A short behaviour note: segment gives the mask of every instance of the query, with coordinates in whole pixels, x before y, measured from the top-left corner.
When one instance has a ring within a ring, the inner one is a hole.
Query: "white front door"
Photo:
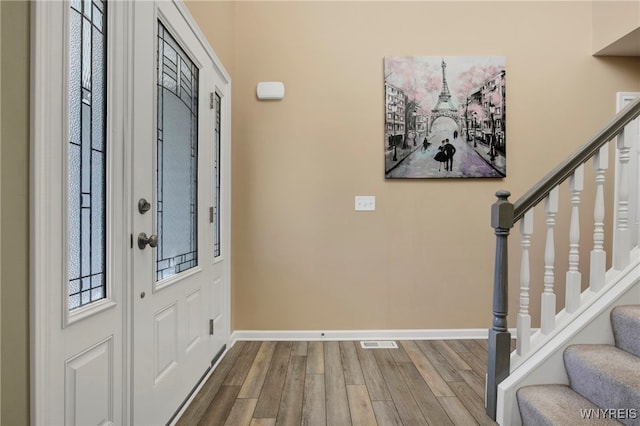
[[[78,1],[33,3],[32,160],[32,277],[31,296],[32,352],[31,421],[35,424],[164,424],[170,420],[229,339],[229,165],[230,92],[229,78],[181,2],[106,2],[99,0]],[[141,232],[158,238],[140,239],[148,244],[137,245]]]
[[[216,306],[224,307],[224,276],[214,275],[214,271],[225,265],[215,260],[214,245],[216,238],[214,201],[216,192],[214,167],[218,110],[215,103],[220,97],[214,63],[179,5],[172,2],[136,2],[135,9],[133,109],[132,203],[135,207],[131,221],[133,242],[132,260],[133,322],[133,424],[166,424],[210,367],[212,360],[227,340],[227,324],[219,324],[217,336],[215,324]]]
[[[123,4],[94,1],[38,2],[33,5],[34,78],[32,84],[32,211],[31,238],[32,256],[32,300],[31,309],[32,333],[32,423],[76,425],[126,423],[127,398],[125,360],[127,341],[124,326],[127,310],[126,281],[127,243],[124,237],[127,230],[121,214],[126,208],[121,189],[124,183],[123,104],[123,33],[117,29],[124,16]]]

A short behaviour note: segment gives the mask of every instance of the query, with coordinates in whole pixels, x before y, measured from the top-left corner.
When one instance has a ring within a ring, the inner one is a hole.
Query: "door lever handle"
[[[138,235],[138,247],[141,249],[145,249],[147,245],[148,245],[153,248],[157,246],[158,240],[158,239],[157,235],[153,235],[147,236],[147,234],[143,232]]]

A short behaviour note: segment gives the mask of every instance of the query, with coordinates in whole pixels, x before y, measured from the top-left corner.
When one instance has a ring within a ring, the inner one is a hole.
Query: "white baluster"
[[[617,218],[615,226],[613,253],[613,267],[618,270],[622,270],[629,264],[631,247],[630,242],[629,215],[629,176],[628,165],[630,158],[630,152],[631,146],[625,142],[624,132],[621,132],[617,137],[618,161],[617,167],[619,167],[618,180],[616,184],[617,197],[618,201],[616,206],[617,212]]]
[[[556,302],[556,296],[554,293],[554,272],[555,250],[554,237],[555,217],[558,210],[558,197],[559,187],[556,186],[548,195],[545,200],[545,207],[547,231],[545,250],[545,255],[544,290],[541,299],[541,330],[543,334],[548,334],[555,328]]]
[[[584,165],[580,165],[574,172],[570,179],[569,186],[570,186],[572,210],[571,214],[570,233],[569,268],[566,275],[566,287],[565,308],[568,313],[572,313],[576,311],[580,304],[581,282],[581,274],[578,269],[579,261],[579,249],[580,229],[579,212],[580,196],[584,187],[583,183],[584,179]]]
[[[529,209],[520,222],[520,226],[522,254],[520,281],[520,311],[517,317],[517,338],[516,342],[517,346],[516,350],[518,355],[524,355],[529,351],[531,334],[531,318],[529,312],[529,295],[530,273],[529,250],[531,236],[533,232],[533,209]]]
[[[635,146],[633,149],[636,155],[635,162],[635,173],[630,170],[631,177],[630,180],[631,189],[630,194],[634,194],[636,203],[630,216],[632,219],[632,223],[636,230],[635,240],[632,236],[632,240],[640,247],[640,119],[636,119],[634,124],[630,129],[635,129],[638,136],[635,141]],[[635,178],[632,177],[635,174]]]
[[[599,291],[603,287],[605,282],[606,262],[606,253],[604,250],[604,218],[605,214],[604,197],[604,192],[605,174],[608,167],[608,145],[604,145],[594,157],[594,167],[595,173],[596,191],[594,211],[594,246],[591,252],[590,263],[590,289],[595,292]]]
[[[635,204],[634,211],[631,217],[634,218],[633,222],[636,229],[635,244],[640,248],[640,120],[636,119],[638,126],[638,138],[635,149],[637,155],[637,159],[635,161],[635,174],[636,176],[634,180],[633,177],[630,183],[632,188],[631,194],[635,194],[636,203]]]

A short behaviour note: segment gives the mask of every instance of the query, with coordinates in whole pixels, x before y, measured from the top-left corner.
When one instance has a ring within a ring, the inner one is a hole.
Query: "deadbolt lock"
[[[140,214],[144,214],[148,211],[150,210],[151,206],[149,202],[144,198],[141,198],[138,203],[138,209]]]

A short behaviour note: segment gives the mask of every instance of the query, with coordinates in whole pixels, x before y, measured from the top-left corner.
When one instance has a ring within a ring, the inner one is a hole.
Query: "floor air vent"
[[[393,341],[360,341],[361,347],[364,349],[385,349],[398,348],[397,342]]]

